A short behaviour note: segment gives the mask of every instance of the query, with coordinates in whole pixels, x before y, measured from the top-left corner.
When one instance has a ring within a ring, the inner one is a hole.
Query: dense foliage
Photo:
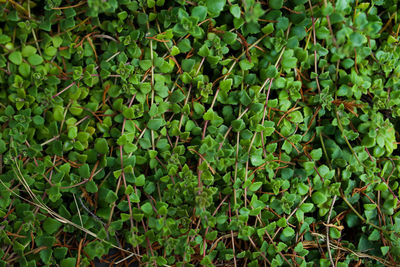
[[[400,260],[400,209],[399,197],[400,158],[397,149],[400,109],[400,61],[399,38],[400,25],[397,0],[264,0],[176,0],[91,0],[73,1],[51,0],[0,0],[0,266],[87,266],[97,258],[109,263],[136,262],[162,266],[265,266],[395,266]],[[111,248],[117,249],[118,253],[107,256]]]

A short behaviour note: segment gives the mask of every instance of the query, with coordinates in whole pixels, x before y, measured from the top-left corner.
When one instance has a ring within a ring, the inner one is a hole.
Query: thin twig
[[[327,246],[328,253],[330,261],[333,267],[336,267],[335,262],[333,260],[330,248],[329,233],[330,235],[330,227],[328,226],[326,226],[326,230]],[[331,223],[330,222],[330,219],[331,215],[336,199],[336,197],[338,196],[334,195],[331,206],[329,212],[327,220],[327,224]]]

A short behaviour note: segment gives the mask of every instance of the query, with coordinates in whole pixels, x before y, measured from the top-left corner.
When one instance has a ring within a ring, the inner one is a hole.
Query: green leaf
[[[271,136],[274,132],[275,131],[274,122],[268,121],[267,120],[264,124],[265,127],[264,131],[264,135],[267,136]]]
[[[242,119],[238,119],[240,120],[236,120],[232,121],[232,127],[233,131],[238,132],[244,129],[245,129],[246,125]]]
[[[83,178],[89,178],[90,176],[90,171],[89,166],[86,162],[86,164],[84,164],[80,167],[78,171],[80,176]]]
[[[171,55],[174,56],[178,55],[180,52],[179,48],[177,46],[173,46],[171,50]]]
[[[354,32],[350,35],[350,39],[353,45],[353,46],[358,47],[362,46],[362,45],[366,40],[366,39],[362,34],[355,32]]]
[[[205,44],[203,44],[200,48],[198,54],[199,56],[206,57],[210,54],[210,51],[207,45]]]
[[[203,21],[206,18],[207,14],[207,7],[203,6],[197,6],[192,9],[192,16],[198,18],[199,21]]]
[[[124,109],[122,113],[125,118],[129,119],[133,119],[134,117],[135,112],[134,111],[134,107],[132,107]]]
[[[381,249],[382,255],[385,255],[389,252],[390,248],[389,246],[383,246],[379,249]]]
[[[95,147],[96,152],[100,153],[101,154],[108,154],[109,150],[109,147],[106,139],[102,138],[97,138],[95,142],[94,149]]]
[[[331,226],[329,230],[330,234],[330,237],[333,239],[339,239],[341,236],[341,232],[336,228],[332,227]]]
[[[292,69],[296,67],[297,63],[297,58],[292,55],[294,54],[293,50],[286,50],[283,55],[282,60],[282,67],[285,69]]]
[[[71,257],[61,260],[60,265],[62,267],[66,267],[75,266],[76,264],[76,260],[77,262],[76,258],[72,258]]]
[[[147,215],[152,215],[153,213],[153,209],[150,203],[148,202],[147,202],[141,206],[141,210]]]
[[[72,126],[72,127],[68,129],[68,138],[73,139],[75,139],[77,136],[77,132],[78,130],[76,126]]]
[[[193,59],[185,59],[183,60],[182,61],[182,69],[187,72],[189,72],[193,69],[195,62],[195,60]]]
[[[226,44],[231,45],[235,43],[237,39],[237,34],[236,34],[228,31],[223,34],[223,40]]]
[[[115,202],[118,198],[117,194],[114,192],[110,190],[109,189],[105,197],[105,201],[108,203],[110,203],[110,204]]]
[[[262,185],[262,182],[256,182],[252,183],[249,187],[249,190],[253,192],[257,191]]]
[[[1,154],[7,151],[6,143],[1,139],[0,140],[0,154]]]
[[[51,46],[50,46],[48,47],[44,50],[44,51],[47,56],[51,56],[52,57],[56,55],[57,53],[57,49],[55,47]]]
[[[171,95],[170,97],[170,101],[173,103],[178,103],[184,100],[185,99],[185,95],[179,90],[175,90]]]
[[[277,74],[277,70],[275,66],[274,65],[270,65],[266,70],[266,78],[275,78],[275,77]]]
[[[282,232],[283,236],[288,237],[293,237],[295,233],[295,230],[290,227],[286,227]]]
[[[46,249],[44,249],[39,252],[40,258],[45,264],[49,264],[52,254],[52,250],[48,248]]]
[[[148,22],[149,18],[147,14],[145,13],[139,13],[137,17],[137,20],[139,24],[144,25]]]
[[[246,91],[241,91],[240,94],[241,92],[240,97],[240,101],[244,106],[248,106],[252,102],[250,97]]]
[[[303,183],[302,183],[298,185],[297,189],[300,195],[304,195],[308,193],[309,191],[309,187]]]
[[[215,240],[218,234],[218,231],[212,231],[206,234],[206,239],[211,241]]]
[[[236,18],[240,18],[241,16],[241,11],[240,7],[236,4],[234,6],[233,4],[230,8],[230,13]]]
[[[209,12],[214,16],[218,16],[221,11],[223,10],[226,3],[226,0],[206,0],[206,5]]]
[[[117,179],[121,176],[122,172],[122,170],[116,170],[118,171],[114,171],[113,174],[116,179]]]
[[[105,255],[105,250],[102,243],[98,242],[99,241],[90,242],[90,243],[84,247],[84,250],[92,260],[93,259],[96,257],[97,257],[101,258],[104,253]]]
[[[270,0],[268,1],[269,3],[269,7],[273,9],[281,9],[283,5],[283,0]]]
[[[53,202],[55,202],[61,198],[60,187],[58,186],[53,186],[45,191],[48,193],[49,197],[49,199]]]
[[[33,117],[32,120],[35,125],[40,126],[44,124],[45,120],[42,116],[37,115]]]
[[[310,157],[311,155],[312,159],[318,161],[322,156],[322,149],[320,148],[316,149],[315,149],[310,152]]]
[[[262,28],[262,32],[265,34],[271,34],[274,30],[274,25],[272,23],[268,23],[267,25]]]
[[[8,57],[11,62],[17,65],[20,65],[22,62],[22,56],[21,52],[17,51],[13,52],[8,56],[10,57]]]
[[[209,120],[209,121],[213,120],[215,116],[215,112],[211,109],[207,110],[207,111],[203,116],[204,121],[205,120]]]
[[[11,41],[11,39],[8,35],[0,34],[0,44],[5,44]]]
[[[185,53],[189,52],[192,48],[191,44],[189,39],[184,39],[178,43],[178,48],[179,48],[181,52]]]
[[[254,65],[254,64],[250,62],[246,59],[244,59],[240,61],[239,64],[242,70],[247,71],[245,70],[250,70]]]
[[[306,212],[310,212],[313,208],[315,206],[311,203],[303,203],[300,207],[301,210],[306,213]]]
[[[136,177],[135,182],[136,186],[144,186],[145,184],[145,180],[146,180],[144,175],[139,175],[141,176]]]
[[[264,157],[260,154],[256,155],[251,155],[250,159],[252,164],[252,165],[256,166],[260,166],[266,161],[262,158]]]
[[[55,36],[51,38],[53,45],[53,46],[57,48],[61,46],[63,41],[62,37],[58,36]]]
[[[164,122],[165,121],[161,118],[156,118],[149,120],[149,121],[148,125],[147,125],[149,129],[153,130],[157,130],[163,126]]]
[[[139,63],[140,68],[144,70],[145,71],[151,68],[152,67],[152,63],[151,60],[141,60]]]
[[[19,73],[24,77],[26,78],[29,77],[31,68],[30,69],[30,65],[24,62],[23,62],[19,65],[18,69]]]
[[[65,258],[66,255],[68,251],[68,248],[64,247],[57,247],[53,249],[55,258],[59,260]]]
[[[28,62],[33,65],[36,66],[41,64],[42,62],[43,64],[43,59],[40,55],[34,54],[28,57]]]
[[[157,255],[156,260],[157,265],[162,266],[163,266],[167,265],[168,261],[164,258],[162,256],[158,256]]]
[[[318,191],[312,194],[312,199],[314,203],[318,205],[321,204],[325,203],[327,200],[327,199],[326,195]]]
[[[33,55],[36,54],[37,50],[36,48],[30,45],[25,46],[22,50],[22,56],[24,57],[28,57]]]
[[[58,221],[49,217],[45,219],[43,223],[43,228],[45,232],[51,235],[58,231],[58,230],[61,226],[63,224]]]
[[[296,123],[300,123],[304,121],[304,119],[302,113],[299,111],[293,111],[295,112],[291,112],[288,116],[292,122]]]
[[[96,193],[98,190],[96,183],[92,180],[91,180],[87,182],[85,186],[86,190],[90,193]]]
[[[231,79],[227,79],[220,82],[220,87],[221,91],[228,92],[230,90],[231,90],[233,82],[233,80]]]

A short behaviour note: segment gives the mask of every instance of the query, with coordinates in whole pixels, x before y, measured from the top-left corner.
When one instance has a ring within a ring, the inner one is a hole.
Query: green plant
[[[154,266],[218,266],[222,265],[321,266],[395,266],[400,259],[399,156],[397,149],[400,109],[399,93],[400,55],[398,39],[397,1],[228,0],[166,1],[162,0],[16,1],[0,0],[0,215],[0,265],[40,266],[87,266],[108,254],[111,247],[120,250],[109,262],[120,263],[133,260]]]

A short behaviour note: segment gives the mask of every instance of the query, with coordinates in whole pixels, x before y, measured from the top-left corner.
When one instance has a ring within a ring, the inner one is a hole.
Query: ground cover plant
[[[400,262],[399,159],[398,145],[400,106],[400,62],[399,37],[400,25],[397,0],[285,0],[176,0],[108,0],[67,1],[57,0],[0,0],[0,266],[90,266],[95,260],[122,265],[132,262],[153,266],[394,266]]]

